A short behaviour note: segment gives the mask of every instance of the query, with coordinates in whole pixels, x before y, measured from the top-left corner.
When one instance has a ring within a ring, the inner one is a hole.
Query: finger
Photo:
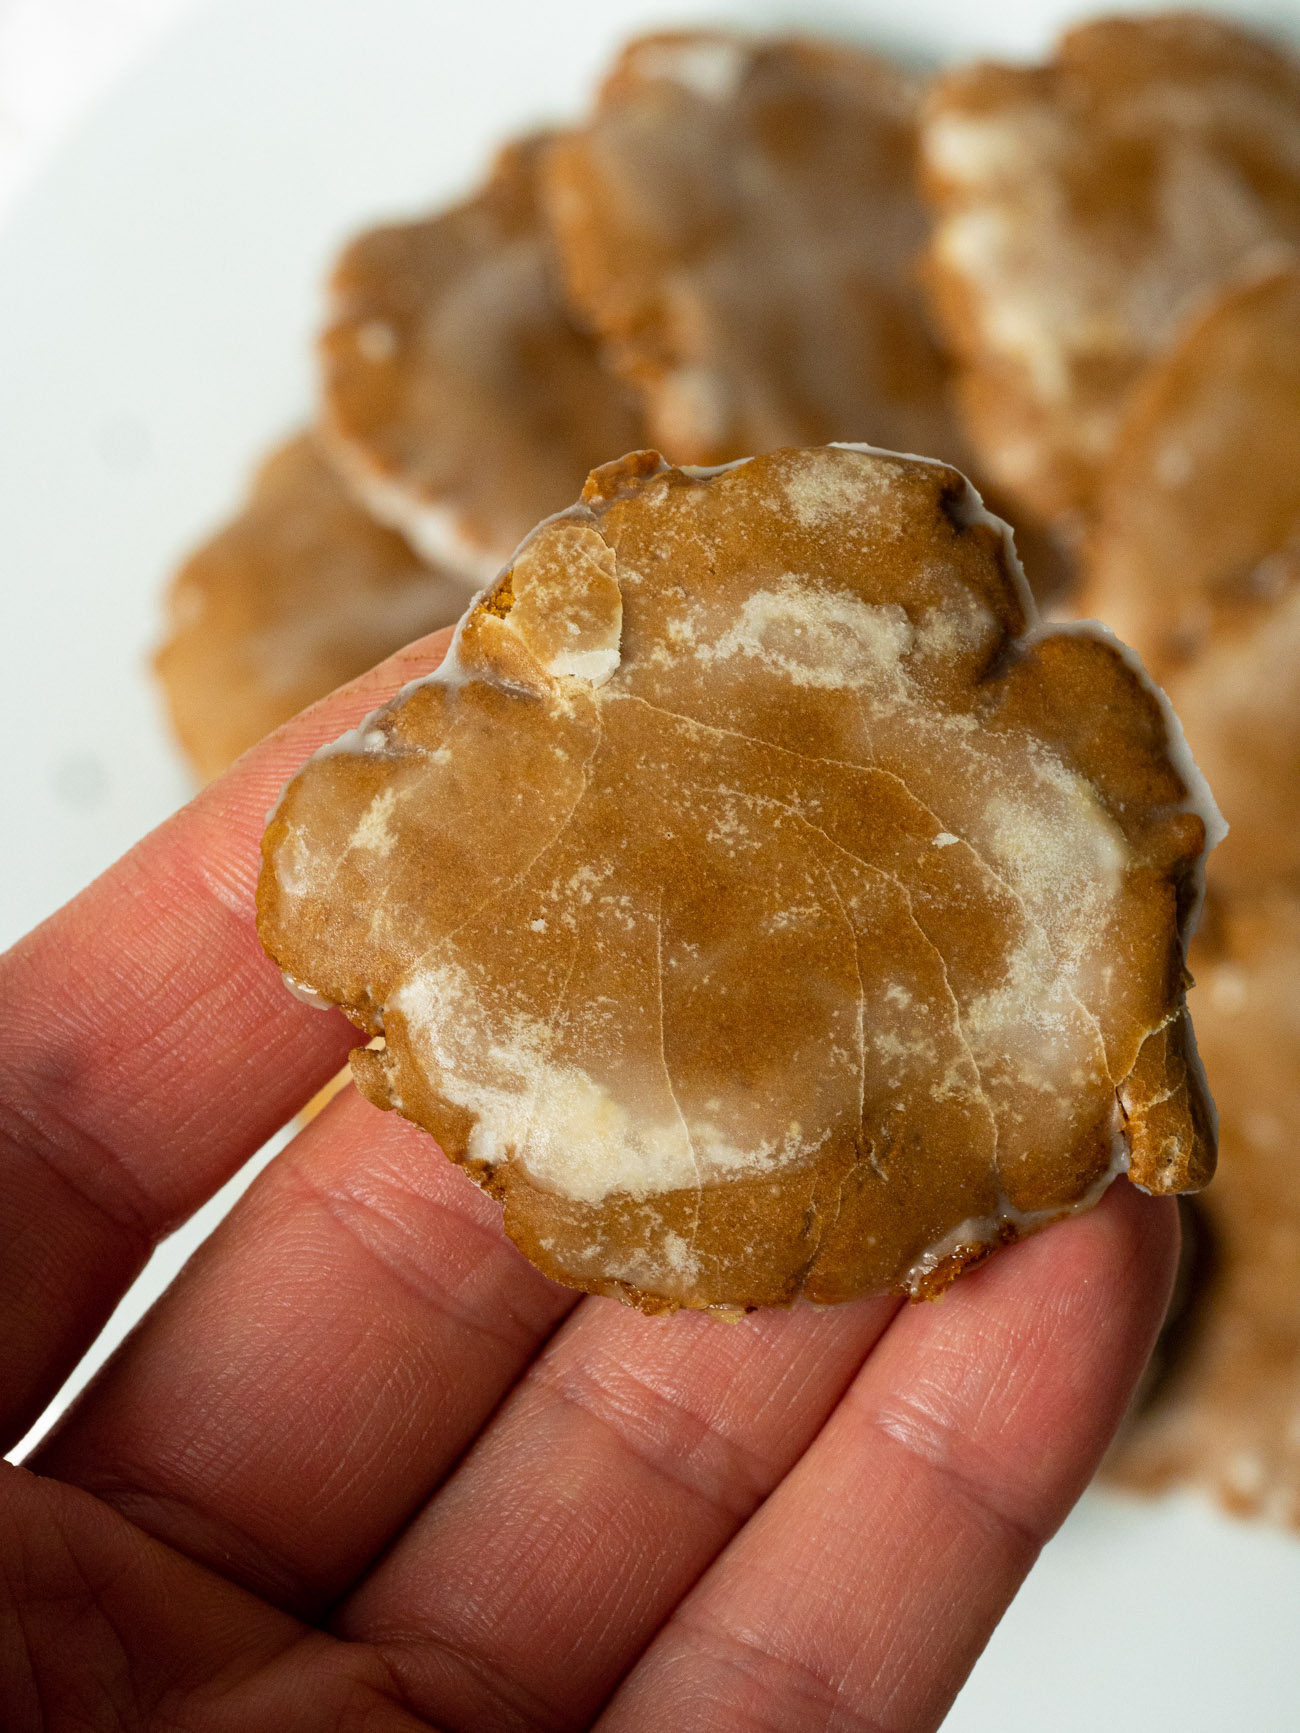
[[[763,1312],[734,1324],[692,1313],[650,1320],[603,1300],[585,1303],[524,1379],[483,1441],[370,1579],[341,1609],[334,1628],[383,1648],[407,1701],[438,1724],[470,1729],[585,1727],[671,1610],[807,1446],[896,1309],[894,1300],[875,1300],[826,1311]]]
[[[10,1733],[69,1728],[184,1727],[247,1733],[320,1733],[320,1729],[364,1729],[366,1733],[415,1733],[428,1726],[400,1704],[381,1656],[313,1631],[170,1552],[79,1491],[47,1483],[19,1468],[0,1463],[0,1724]]]
[[[675,1733],[791,1733],[837,1726],[917,1733],[936,1727],[1036,1555],[1084,1487],[1117,1424],[1153,1343],[1171,1286],[1178,1234],[1172,1202],[1146,1199],[1121,1183],[1098,1209],[1009,1251],[957,1284],[942,1304],[902,1312],[814,1445],[662,1631],[600,1721],[610,1733],[672,1727]]]
[[[432,1139],[394,1114],[382,1114],[348,1088],[268,1168],[31,1463],[39,1471],[91,1490],[153,1535],[281,1606],[311,1617],[338,1598],[447,1474],[577,1295],[544,1279],[504,1237],[500,1209],[443,1156]]]
[[[258,945],[252,917],[259,840],[266,813],[287,775],[322,741],[334,737],[405,681],[439,661],[446,639],[435,635],[288,725],[134,849],[75,900],[0,959],[0,1361],[0,1435],[7,1444],[25,1431],[91,1339],[159,1236],[194,1210],[339,1067],[351,1039],[343,1019],[310,1011],[292,1000]]]

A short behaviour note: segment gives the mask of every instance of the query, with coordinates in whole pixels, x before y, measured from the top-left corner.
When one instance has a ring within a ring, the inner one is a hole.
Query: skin
[[[273,1162],[54,1434],[22,1468],[0,1464],[0,1724],[13,1733],[167,1728],[192,1733],[376,1733],[436,1729],[913,1733],[935,1728],[1040,1549],[1087,1483],[1133,1391],[1168,1299],[1178,1239],[1174,1206],[1116,1184],[1100,1207],[1001,1254],[934,1304],[900,1309],[893,1299],[757,1314],[731,1326],[697,1314],[657,1320],[553,1286],[504,1240],[497,1209],[413,1127],[346,1090]],[[445,652],[442,634],[421,642],[276,733],[0,962],[0,1419],[9,1449],[60,1385],[158,1239],[193,1211],[338,1068],[354,1037],[341,1019],[290,999],[254,937],[253,898],[263,817],[292,769]]]

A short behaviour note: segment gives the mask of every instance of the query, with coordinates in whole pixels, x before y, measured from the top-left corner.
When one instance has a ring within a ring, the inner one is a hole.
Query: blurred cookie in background
[[[1106,620],[1140,652],[1167,690],[1230,827],[1207,866],[1211,897],[1189,961],[1198,982],[1190,998],[1200,1052],[1220,1118],[1220,1168],[1214,1186],[1195,1206],[1202,1255],[1192,1266],[1186,1307],[1167,1338],[1162,1380],[1117,1447],[1107,1472],[1124,1484],[1148,1491],[1182,1483],[1203,1486],[1230,1509],[1300,1527],[1300,361],[1300,261],[1249,271],[1202,305],[1135,389],[1101,478],[1078,606]]]
[[[644,443],[625,391],[602,367],[595,346],[569,317],[537,195],[537,171],[546,140],[539,134],[503,148],[482,191],[459,206],[417,222],[375,228],[351,243],[332,276],[332,320],[322,339],[322,431],[332,456],[358,497],[377,519],[399,530],[426,556],[483,583],[496,573],[534,522],[571,502],[592,467]]]
[[[915,185],[915,87],[898,67],[846,45],[800,38],[760,39],[711,30],[653,35],[631,42],[606,79],[588,125],[558,136],[546,158],[545,189],[574,305],[599,338],[610,364],[638,393],[650,440],[676,462],[714,463],[784,447],[847,439],[958,462],[966,455],[947,406],[944,362],[931,338],[914,266],[928,225]]]
[[[1199,764],[1214,790],[1231,828],[1211,867],[1211,883],[1234,894],[1253,892],[1282,878],[1300,878],[1300,549],[1270,561],[1271,571],[1284,593],[1278,601],[1217,634],[1203,654],[1168,678],[1166,684]]]
[[[1079,611],[1103,619],[1135,648],[1166,687],[1231,828],[1211,862],[1211,881],[1221,889],[1251,890],[1300,871],[1300,263],[1299,259],[1243,278],[1214,299],[1136,389],[1099,487],[1095,527],[1087,545]]]
[[[322,454],[316,436],[303,433],[276,451],[258,471],[242,512],[190,557],[174,578],[168,597],[168,637],[154,659],[173,726],[196,776],[208,782],[273,728],[410,641],[459,617],[472,593],[464,578],[423,562],[400,536],[376,524],[356,506]]]
[[[1203,1238],[1198,1290],[1190,1295],[1168,1366],[1148,1405],[1122,1436],[1107,1465],[1108,1478],[1137,1490],[1153,1491],[1187,1483],[1202,1487],[1231,1510],[1300,1528],[1300,1166],[1296,1132],[1300,1124],[1300,894],[1288,887],[1213,910],[1204,933],[1193,942],[1192,965],[1198,981],[1189,998],[1200,1049],[1219,1110],[1219,1170],[1214,1184],[1195,1200]]]
[[[1052,62],[1034,69],[987,63],[961,68],[934,81],[922,123],[922,162],[937,221],[927,263],[936,311],[959,366],[959,389],[967,426],[981,462],[1004,488],[1049,519],[1076,517],[1088,508],[1118,432],[1128,391],[1147,364],[1162,353],[1198,297],[1231,278],[1263,247],[1300,241],[1300,63],[1279,48],[1226,22],[1191,13],[1097,20],[1066,33]]]
[[[1161,676],[1194,657],[1224,624],[1277,598],[1285,573],[1269,563],[1290,546],[1300,550],[1300,259],[1295,258],[1243,277],[1206,302],[1135,389],[1099,482],[1094,527],[1088,539],[1080,608],[1107,621]]]

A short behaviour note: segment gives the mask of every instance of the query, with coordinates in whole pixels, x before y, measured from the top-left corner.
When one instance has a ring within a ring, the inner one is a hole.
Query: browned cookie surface
[[[243,511],[187,561],[173,581],[168,600],[168,638],[155,658],[174,728],[198,777],[209,781],[273,728],[415,638],[457,617],[469,599],[466,583],[424,564],[398,535],[375,524],[352,502],[309,434],[282,446],[261,468]]]
[[[534,522],[572,500],[589,468],[635,447],[641,436],[622,389],[602,370],[592,342],[575,328],[567,312],[537,202],[536,175],[543,139],[533,137],[503,150],[484,189],[462,205],[426,220],[375,229],[353,241],[334,270],[332,321],[322,340],[325,430],[336,459],[371,512],[403,531],[421,550],[480,579],[491,578]]]
[[[1167,688],[1232,830],[1214,860],[1214,881],[1223,889],[1253,889],[1300,872],[1300,426],[1300,264],[1255,274],[1216,297],[1136,392],[1099,491],[1096,528],[1088,546],[1081,610],[1103,619],[1134,645]]]
[[[676,462],[715,462],[789,445],[847,438],[961,462],[961,446],[945,402],[943,366],[927,330],[914,267],[926,226],[915,185],[914,87],[895,67],[847,46],[702,31],[651,36],[630,44],[607,81],[590,124],[557,140],[548,157],[547,190],[573,298],[605,345],[612,363],[640,392],[650,437]]]
[[[1300,1526],[1300,1163],[1296,1153],[1300,1120],[1300,897],[1281,889],[1218,911],[1192,949],[1197,985],[1190,997],[1200,1047],[1219,1111],[1221,1166],[1216,1182],[1197,1203],[1208,1227],[1207,1286],[1193,1301],[1181,1352],[1156,1398],[1110,1459],[1111,1477],[1143,1490],[1190,1482],[1205,1487],[1232,1509]]]
[[[1167,355],[1146,373],[1133,396],[1101,480],[1079,605],[1138,648],[1157,676],[1191,660],[1223,625],[1273,602],[1285,586],[1278,556],[1300,548],[1300,260],[1248,275],[1213,297],[1185,326]]]
[[[1275,603],[1220,631],[1198,658],[1166,677],[1166,686],[1177,708],[1197,761],[1209,781],[1230,828],[1215,861],[1213,882],[1222,892],[1252,893],[1281,879],[1300,877],[1300,550],[1274,563],[1284,592]]]
[[[931,90],[923,130],[923,161],[939,219],[929,258],[937,308],[960,365],[967,422],[982,463],[998,481],[1049,518],[1087,508],[1114,439],[1126,394],[1146,364],[1161,354],[1196,298],[1229,278],[1262,247],[1300,241],[1300,63],[1222,20],[1194,14],[1094,21],[1065,35],[1054,60],[1038,69],[982,64],[943,76]]]
[[[871,1289],[931,1292],[988,1249],[1092,1200],[1123,1165],[1151,1190],[1203,1185],[1214,1161],[1199,1073],[1189,1060],[1179,921],[1194,891],[1206,826],[1173,759],[1159,700],[1110,642],[1082,633],[1035,634],[1003,537],[953,470],[858,449],[780,452],[703,476],[669,468],[652,453],[594,472],[580,507],[540,527],[463,625],[448,665],[303,768],[268,827],[258,905],[263,941],[283,969],[386,1043],[356,1059],[363,1091],[421,1124],[505,1204],[507,1231],[556,1279],[656,1308],[842,1300]]]

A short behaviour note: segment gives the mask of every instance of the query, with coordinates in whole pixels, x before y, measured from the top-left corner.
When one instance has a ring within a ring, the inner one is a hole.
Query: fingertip
[[[964,1303],[984,1305],[1020,1292],[1090,1295],[1094,1293],[1164,1315],[1179,1257],[1180,1229],[1176,1198],[1154,1196],[1127,1182],[1115,1181],[1094,1208],[1064,1218],[1026,1237],[959,1281],[951,1292]]]
[[[1178,1262],[1180,1239],[1178,1210],[1175,1198],[1154,1196],[1123,1180],[1115,1182],[1093,1209],[1054,1225],[1017,1248],[1021,1270],[1032,1280],[1049,1284],[1066,1303],[1072,1295],[1080,1308],[1098,1312],[1131,1341],[1141,1369],[1167,1309]]]

